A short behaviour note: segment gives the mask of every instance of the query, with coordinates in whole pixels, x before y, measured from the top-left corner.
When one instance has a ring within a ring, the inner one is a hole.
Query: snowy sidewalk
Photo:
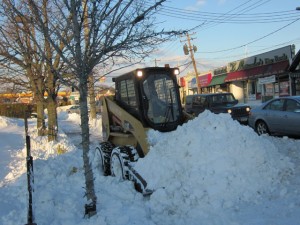
[[[0,181],[3,181],[8,173],[9,173],[11,169],[9,167],[10,163],[12,160],[13,156],[12,156],[16,151],[21,150],[24,148],[25,144],[25,130],[20,129],[20,126],[24,126],[23,120],[19,119],[18,118],[18,123],[17,125],[5,126],[0,119],[0,135],[1,139],[0,146],[0,156],[1,160],[0,161]]]

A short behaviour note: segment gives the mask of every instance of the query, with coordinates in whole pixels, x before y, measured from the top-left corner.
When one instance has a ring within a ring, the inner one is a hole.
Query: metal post
[[[26,155],[27,174],[27,181],[29,198],[28,199],[28,209],[27,224],[24,225],[37,225],[37,224],[33,222],[34,220],[32,204],[32,192],[34,191],[33,186],[34,181],[33,170],[33,157],[31,156],[30,149],[30,137],[28,134],[28,112],[25,112],[24,123],[25,121],[25,127],[26,143],[27,157]]]

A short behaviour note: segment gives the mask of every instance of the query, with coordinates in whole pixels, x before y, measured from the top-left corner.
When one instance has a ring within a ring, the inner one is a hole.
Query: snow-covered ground
[[[95,121],[91,121],[91,152],[95,181],[95,187],[98,200],[96,215],[90,218],[84,218],[84,205],[86,201],[84,194],[84,184],[82,152],[80,148],[80,117],[75,114],[68,115],[63,109],[59,114],[59,134],[57,143],[48,143],[46,138],[37,137],[34,127],[37,120],[29,119],[31,142],[31,150],[34,161],[34,179],[33,208],[36,224],[41,225],[93,225],[97,224],[106,225],[213,225],[300,225],[300,140],[257,135],[251,128],[239,125],[236,121],[232,121],[229,115],[216,115],[205,112],[195,119],[180,127],[176,131],[168,133],[151,132],[147,135],[151,146],[149,154],[134,166],[146,179],[150,188],[156,189],[152,196],[144,197],[135,191],[131,182],[118,180],[112,177],[103,177],[97,164],[98,160],[94,151],[96,145],[101,139],[101,116]],[[26,168],[26,152],[23,120],[0,117],[0,225],[26,224],[28,199]]]

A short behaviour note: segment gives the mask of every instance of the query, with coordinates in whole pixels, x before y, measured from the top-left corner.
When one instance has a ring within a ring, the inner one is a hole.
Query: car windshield
[[[220,95],[215,95],[211,97],[211,100],[212,104],[216,105],[225,104],[231,104],[235,102],[236,100],[232,94],[218,94]]]

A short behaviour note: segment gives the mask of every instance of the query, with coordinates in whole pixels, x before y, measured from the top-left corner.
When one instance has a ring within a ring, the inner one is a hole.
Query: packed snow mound
[[[6,117],[0,116],[0,129],[3,128],[14,126],[18,126],[18,124],[19,120],[22,120],[20,119],[13,119]]]
[[[151,202],[156,205],[161,205],[156,210],[176,211],[179,205],[187,205],[180,208],[188,213],[191,205],[206,208],[210,206],[216,208],[221,207],[225,208],[231,207],[239,201],[248,201],[255,202],[264,194],[271,193],[282,180],[292,172],[293,166],[287,157],[281,155],[276,147],[268,140],[259,136],[249,127],[240,125],[237,121],[233,121],[229,114],[215,114],[205,111],[196,118],[183,125],[173,132],[163,133],[151,130],[148,134],[148,139],[151,145],[149,153],[138,161],[135,168],[148,183],[148,188],[155,190],[151,197]]]

